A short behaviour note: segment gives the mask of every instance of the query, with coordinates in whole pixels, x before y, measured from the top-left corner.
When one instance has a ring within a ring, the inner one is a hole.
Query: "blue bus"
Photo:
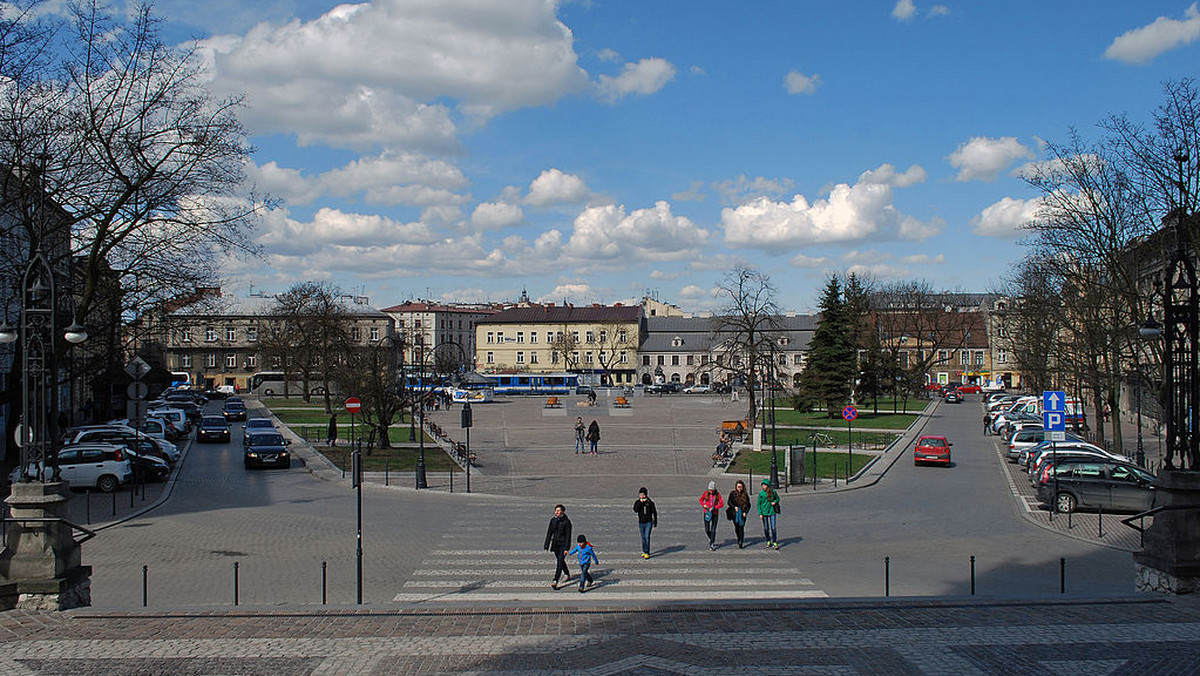
[[[573,393],[578,385],[579,376],[575,374],[559,373],[535,374],[528,373],[510,374],[489,374],[484,375],[495,383],[493,389],[496,394],[523,394],[542,395],[551,394],[556,395]]]

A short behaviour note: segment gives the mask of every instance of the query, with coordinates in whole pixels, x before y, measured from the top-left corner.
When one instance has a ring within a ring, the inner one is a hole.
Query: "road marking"
[[[818,590],[741,590],[715,591],[683,590],[664,592],[649,591],[639,592],[614,592],[599,586],[589,591],[589,598],[596,596],[607,602],[618,601],[660,601],[799,599],[829,598],[825,592]],[[435,594],[397,593],[392,602],[406,602],[451,601],[496,603],[530,601],[561,601],[572,596],[561,593],[576,585],[567,583],[558,591],[548,589],[543,592],[514,592],[506,593],[474,592]]]
[[[646,573],[664,575],[674,574],[683,575],[691,575],[707,573],[715,575],[755,575],[774,576],[792,573],[799,574],[799,570],[775,567],[763,568],[715,568],[703,566],[699,567],[682,567],[671,565],[639,564],[634,561],[621,569],[631,571],[636,567],[640,568],[636,574]],[[545,561],[541,561],[537,567],[521,568],[497,568],[490,560],[487,564],[487,573],[496,576],[513,576],[534,575],[540,578],[546,577],[553,566],[553,559],[548,568]],[[414,571],[413,575],[423,577],[451,576],[468,577],[483,575],[482,569],[426,569]]]
[[[549,582],[544,579],[549,575],[543,570],[541,580],[518,580],[500,579],[490,580],[468,579],[446,580],[416,580],[405,582],[401,587],[405,589],[470,589],[539,588],[549,586]],[[713,586],[714,580],[677,579],[673,578],[645,579],[628,579],[622,578],[609,580],[605,578],[606,586],[633,587],[674,587]],[[734,579],[718,580],[722,585],[734,587],[767,586],[767,587],[796,585],[812,586],[813,582],[805,577],[793,579]],[[572,581],[576,580],[578,576],[572,576]],[[561,586],[569,584],[564,582]]]
[[[1030,506],[1028,498],[1020,492],[1012,476],[1012,471],[1009,467],[1006,459],[998,444],[993,441],[997,455],[1001,464],[1000,470],[1004,475],[1013,496],[1023,507],[1027,513],[1031,513],[1035,510]],[[1040,500],[1036,503],[1040,505]]]

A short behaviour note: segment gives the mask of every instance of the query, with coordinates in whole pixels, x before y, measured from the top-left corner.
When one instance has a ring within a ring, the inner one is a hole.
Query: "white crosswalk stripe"
[[[700,519],[694,513],[660,515],[660,527],[653,530],[651,559],[641,559],[636,522],[625,506],[598,505],[571,513],[575,534],[587,533],[601,562],[590,568],[596,584],[585,594],[569,593],[578,589],[579,567],[573,556],[567,560],[572,577],[551,589],[555,558],[541,548],[547,516],[528,507],[501,506],[473,519],[467,518],[443,535],[440,542],[392,599],[399,603],[444,602],[490,603],[556,601],[577,597],[612,602],[645,601],[766,600],[827,597],[778,551],[764,547],[757,519],[747,523],[747,547],[737,548],[731,523],[721,522],[718,551],[709,551]]]

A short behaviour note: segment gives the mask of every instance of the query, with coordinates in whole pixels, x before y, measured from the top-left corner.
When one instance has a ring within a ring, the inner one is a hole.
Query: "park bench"
[[[545,404],[545,408],[561,408],[562,404],[557,396],[552,396],[547,399]]]
[[[630,403],[625,396],[617,396],[614,400],[613,405],[617,408],[630,408]]]
[[[719,432],[728,436],[732,439],[739,441],[743,438],[749,429],[749,420],[727,420],[722,422]]]

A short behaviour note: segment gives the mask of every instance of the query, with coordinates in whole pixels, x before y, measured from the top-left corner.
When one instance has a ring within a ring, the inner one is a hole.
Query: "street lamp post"
[[[419,455],[415,470],[415,489],[427,489],[427,480],[424,441],[424,411],[425,403],[423,391],[425,371],[424,341],[422,336],[417,345],[420,356],[418,368],[418,396],[413,399],[416,414],[420,416],[419,423],[420,433],[418,437],[419,443]]]
[[[777,490],[779,486],[778,466],[776,440],[776,429],[775,406],[773,401],[775,386],[775,369],[776,365],[774,347],[772,344],[770,355],[771,362],[768,371],[768,386],[767,390],[770,400],[768,412],[771,426],[771,455],[770,474],[771,486],[773,490]]]

